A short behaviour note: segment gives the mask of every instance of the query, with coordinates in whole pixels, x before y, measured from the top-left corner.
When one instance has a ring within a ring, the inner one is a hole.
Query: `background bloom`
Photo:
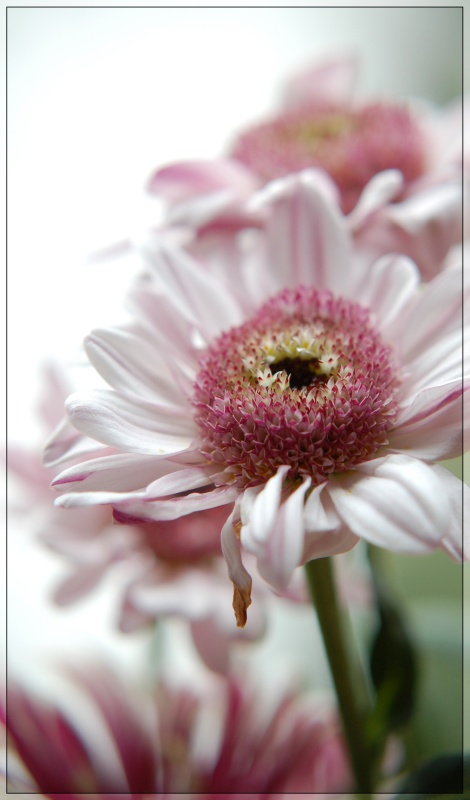
[[[17,685],[9,687],[7,722],[11,746],[26,770],[20,790],[40,791],[47,796],[85,797],[91,792],[97,795],[151,795],[196,794],[210,797],[214,795],[251,792],[261,796],[287,792],[333,793],[348,790],[351,780],[343,745],[334,716],[324,701],[290,691],[275,700],[232,679],[220,680],[203,692],[161,683],[153,692],[142,692],[124,683],[108,670],[95,667],[90,670],[71,670],[88,713],[86,718],[39,700]],[[10,791],[18,788],[11,776]]]
[[[292,173],[314,167],[322,171],[331,194],[349,216],[350,228],[367,253],[377,256],[392,251],[408,254],[417,264],[426,280],[440,269],[449,249],[462,238],[462,130],[461,103],[457,101],[442,111],[422,104],[392,99],[359,99],[355,90],[359,64],[359,58],[332,57],[293,77],[284,88],[284,99],[278,114],[247,129],[236,137],[227,159],[211,161],[188,161],[158,168],[149,181],[149,190],[166,200],[170,209],[169,221],[179,224],[197,224],[198,234],[243,225],[247,217],[246,201],[255,187]],[[261,219],[251,216],[252,225],[261,224]]]
[[[240,231],[223,238],[199,260],[158,238],[148,246],[149,273],[130,295],[137,320],[125,328],[94,331],[85,344],[91,361],[114,390],[74,395],[66,402],[70,421],[84,436],[92,436],[117,452],[65,470],[54,480],[62,505],[111,503],[124,517],[166,521],[219,506],[234,506],[222,533],[222,546],[235,589],[238,623],[243,624],[252,582],[240,558],[239,546],[256,556],[260,574],[279,591],[287,586],[295,568],[309,560],[351,549],[360,538],[398,552],[419,553],[442,547],[458,559],[462,556],[460,507],[456,499],[461,483],[433,462],[458,455],[462,448],[462,355],[460,337],[461,273],[451,266],[423,288],[412,262],[400,256],[383,257],[372,268],[356,254],[347,227],[313,172],[270,185],[252,205],[262,205],[269,219],[265,227],[242,244]],[[234,251],[239,262],[234,273]]]

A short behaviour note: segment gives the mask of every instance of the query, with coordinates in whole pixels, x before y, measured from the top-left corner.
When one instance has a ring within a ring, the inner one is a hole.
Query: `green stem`
[[[311,596],[315,606],[338,701],[346,741],[356,782],[356,792],[367,794],[373,792],[373,760],[367,743],[365,730],[368,713],[368,693],[363,673],[357,669],[357,663],[353,662],[346,643],[347,633],[335,589],[332,561],[329,557],[311,561],[306,564],[306,569]]]

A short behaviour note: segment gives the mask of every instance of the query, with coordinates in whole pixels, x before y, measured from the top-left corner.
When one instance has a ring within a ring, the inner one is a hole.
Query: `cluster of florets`
[[[405,107],[375,102],[357,109],[341,108],[332,106],[310,105],[299,111],[284,114],[275,119],[252,128],[240,136],[232,150],[232,156],[246,165],[265,182],[310,167],[320,167],[328,173],[340,189],[343,212],[348,213],[354,207],[362,190],[373,176],[386,169],[400,169],[406,184],[421,176],[425,168],[425,159],[423,137],[413,117]]]
[[[321,483],[332,473],[347,470],[372,457],[387,441],[387,434],[396,416],[396,395],[398,383],[390,352],[370,323],[367,309],[334,296],[329,292],[300,286],[285,290],[265,304],[251,320],[222,334],[202,356],[193,399],[202,439],[201,452],[220,469],[218,481],[244,487],[263,483],[283,465],[290,465],[288,480],[310,477],[314,486]]]

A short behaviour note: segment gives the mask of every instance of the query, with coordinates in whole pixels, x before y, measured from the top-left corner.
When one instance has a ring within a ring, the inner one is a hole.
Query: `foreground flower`
[[[252,580],[242,563],[241,548],[255,555],[262,577],[279,592],[288,585],[295,568],[313,559],[348,551],[361,539],[400,553],[422,553],[441,547],[461,559],[461,482],[433,462],[459,455],[462,449],[462,397],[469,383],[462,384],[461,319],[461,271],[451,266],[426,286],[420,286],[417,270],[408,259],[396,256],[383,257],[372,268],[356,255],[343,220],[314,174],[308,172],[271,184],[254,202],[263,206],[267,225],[247,239],[237,232],[217,240],[202,262],[160,240],[154,240],[149,273],[131,296],[137,321],[128,327],[95,331],[85,344],[91,361],[114,390],[73,395],[66,404],[71,423],[81,432],[119,451],[65,470],[53,483],[64,494],[58,501],[62,506],[112,503],[122,520],[167,520],[221,506],[232,508],[222,531],[222,547],[235,589],[234,604],[238,625],[245,625]]]
[[[355,58],[337,58],[317,65],[291,80],[286,86],[284,103],[276,117],[252,127],[237,137],[228,158],[209,162],[185,162],[159,168],[149,182],[150,191],[165,199],[171,208],[169,220],[185,225],[196,212],[199,232],[243,224],[247,214],[245,202],[253,190],[274,179],[312,167],[322,171],[348,220],[351,230],[367,251],[378,254],[394,251],[405,253],[414,259],[426,280],[439,270],[448,251],[462,237],[462,125],[460,104],[456,103],[442,112],[417,104],[382,100],[357,100],[354,93],[358,64]],[[251,224],[260,224],[259,218],[254,217]]]
[[[290,692],[275,701],[259,690],[255,693],[234,681],[217,681],[202,693],[162,684],[152,693],[144,695],[124,684],[108,671],[95,669],[86,673],[73,673],[89,718],[46,704],[15,685],[9,686],[6,720],[11,751],[10,766],[17,760],[24,770],[12,769],[8,776],[10,791],[41,792],[46,796],[84,798],[90,793],[118,798],[122,793],[134,797],[166,796],[178,794],[209,797],[250,792],[259,797],[286,792],[328,793],[349,790],[351,780],[343,745],[335,719],[324,700],[320,703],[309,695]]]

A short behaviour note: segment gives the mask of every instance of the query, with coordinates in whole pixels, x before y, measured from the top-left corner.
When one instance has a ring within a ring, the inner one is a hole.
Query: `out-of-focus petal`
[[[327,103],[331,105],[350,105],[357,80],[359,68],[359,57],[351,54],[325,60],[315,64],[294,76],[285,86],[283,104],[286,110],[297,110],[313,103]]]

